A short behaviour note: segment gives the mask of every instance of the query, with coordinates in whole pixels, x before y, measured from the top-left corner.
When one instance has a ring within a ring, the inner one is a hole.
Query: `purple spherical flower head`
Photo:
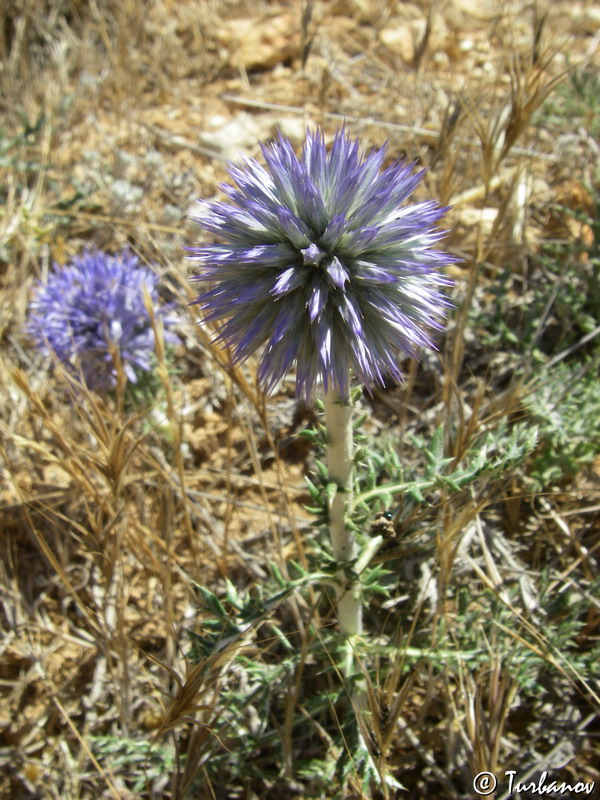
[[[387,146],[363,156],[357,143],[340,130],[327,154],[322,132],[308,132],[301,155],[297,157],[289,140],[280,134],[274,144],[261,145],[266,168],[250,157],[242,167],[230,165],[229,172],[238,187],[220,186],[231,202],[203,202],[195,219],[206,231],[218,235],[226,244],[204,244],[191,249],[202,270],[194,279],[213,284],[194,301],[202,305],[207,321],[224,320],[218,339],[232,348],[235,362],[241,362],[264,345],[258,372],[262,384],[268,391],[295,365],[297,395],[308,399],[318,379],[344,397],[348,396],[350,371],[366,386],[383,385],[386,374],[399,381],[402,376],[396,360],[398,352],[415,357],[421,347],[435,347],[427,330],[439,329],[449,303],[440,290],[451,283],[440,270],[456,259],[432,247],[445,235],[435,227],[447,209],[431,201],[403,205],[422,179],[423,172],[415,173],[411,164],[400,161],[381,171]]]
[[[33,297],[27,331],[44,352],[51,351],[71,371],[77,374],[81,371],[87,385],[94,389],[107,389],[115,386],[117,378],[114,355],[117,351],[126,377],[135,384],[139,373],[153,369],[154,337],[151,322],[144,304],[143,286],[146,286],[154,305],[157,299],[156,285],[159,279],[152,270],[142,265],[135,255],[127,251],[112,256],[97,250],[85,252],[65,267],[56,266],[46,282],[38,284]],[[173,340],[173,335],[167,332],[164,340]],[[171,320],[162,313],[166,325]]]

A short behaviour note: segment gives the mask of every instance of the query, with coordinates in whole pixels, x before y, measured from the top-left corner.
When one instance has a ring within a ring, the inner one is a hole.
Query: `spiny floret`
[[[299,158],[288,139],[279,134],[275,142],[261,145],[266,168],[250,157],[240,166],[230,165],[229,172],[237,186],[220,186],[230,202],[201,202],[195,222],[225,242],[199,245],[191,250],[201,270],[192,280],[213,284],[194,301],[202,306],[207,321],[223,321],[217,340],[231,346],[235,363],[241,362],[263,346],[258,375],[267,392],[294,366],[296,370],[296,395],[309,399],[318,381],[347,397],[351,372],[366,386],[383,385],[386,374],[399,381],[402,376],[396,360],[398,352],[415,357],[420,349],[435,347],[428,330],[439,329],[449,303],[440,290],[451,283],[441,270],[456,259],[432,248],[445,235],[435,227],[447,210],[432,201],[402,206],[424,177],[404,160],[382,169],[387,146],[363,156],[358,144],[341,129],[337,132],[328,154],[322,132],[308,132]]]

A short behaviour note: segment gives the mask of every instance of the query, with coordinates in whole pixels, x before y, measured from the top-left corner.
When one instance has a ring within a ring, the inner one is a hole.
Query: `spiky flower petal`
[[[158,276],[150,269],[142,265],[137,256],[126,250],[113,256],[97,250],[85,252],[64,267],[55,266],[46,283],[39,283],[34,292],[27,331],[44,352],[52,351],[65,366],[75,374],[82,373],[86,383],[91,389],[107,389],[116,385],[117,373],[114,357],[117,353],[128,379],[135,384],[139,374],[153,369],[154,336],[150,319],[144,304],[143,286],[147,287],[152,303],[156,305]],[[157,316],[162,315],[166,325],[172,320],[162,312],[156,311]],[[167,331],[164,338],[171,341],[174,336]]]
[[[242,167],[230,164],[229,173],[238,186],[221,186],[230,202],[203,202],[195,220],[205,229],[226,242],[200,245],[192,249],[201,272],[193,279],[214,284],[194,301],[204,308],[206,321],[225,320],[217,339],[232,347],[235,362],[241,362],[263,345],[258,377],[268,391],[295,365],[297,396],[309,397],[319,379],[346,398],[349,388],[349,370],[366,386],[383,385],[386,374],[399,381],[402,376],[396,360],[398,352],[415,357],[419,349],[435,347],[427,330],[440,328],[448,303],[440,289],[450,283],[440,270],[455,259],[432,248],[444,234],[435,227],[447,210],[432,201],[403,205],[424,176],[403,160],[382,170],[386,146],[363,156],[357,143],[340,130],[328,154],[321,132],[308,132],[301,155],[297,157],[289,140],[281,135],[271,145],[261,145],[266,167],[249,157]]]

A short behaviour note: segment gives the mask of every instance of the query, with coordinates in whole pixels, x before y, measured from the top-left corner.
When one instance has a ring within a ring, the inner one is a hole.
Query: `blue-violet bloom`
[[[154,307],[157,302],[157,275],[128,250],[111,256],[97,249],[85,252],[63,268],[56,264],[46,283],[38,283],[33,296],[26,330],[44,352],[51,351],[74,374],[82,374],[87,386],[93,389],[109,389],[116,385],[117,375],[114,354],[118,353],[126,377],[134,384],[141,373],[148,372],[154,368],[154,335],[150,319],[144,303],[143,286],[147,287]],[[164,311],[156,310],[156,316],[162,316],[165,326],[173,321]],[[165,341],[175,341],[175,336],[166,330]]]
[[[447,209],[432,201],[403,205],[422,180],[424,170],[415,174],[413,165],[402,160],[381,171],[386,151],[386,145],[364,156],[343,128],[336,135],[328,155],[322,132],[308,132],[299,158],[288,139],[280,134],[274,143],[261,145],[266,168],[250,157],[241,166],[229,165],[229,173],[238,188],[225,184],[220,187],[231,202],[204,201],[194,221],[226,242],[202,244],[191,249],[202,271],[192,279],[213,284],[194,301],[202,306],[207,321],[225,320],[216,339],[232,348],[234,364],[243,361],[263,345],[258,377],[266,390],[271,390],[293,365],[296,369],[296,396],[309,398],[319,378],[345,399],[349,392],[350,371],[366,386],[383,385],[386,375],[399,382],[402,376],[396,360],[398,352],[415,357],[420,348],[434,348],[428,329],[439,329],[449,303],[440,290],[451,283],[441,270],[456,259],[431,247],[445,235],[435,227]]]

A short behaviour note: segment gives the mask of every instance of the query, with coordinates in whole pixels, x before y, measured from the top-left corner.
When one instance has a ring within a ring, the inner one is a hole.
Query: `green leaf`
[[[328,504],[328,508],[331,508],[334,499],[339,490],[338,485],[334,482],[330,482],[326,484],[325,488]]]
[[[284,587],[288,585],[282,574],[278,566],[274,562],[270,562],[270,568],[272,573],[279,586]]]
[[[365,414],[360,415],[357,420],[353,422],[353,429],[356,430],[362,427],[362,426],[367,419],[368,419],[369,415],[368,413],[363,413]]]
[[[318,502],[321,498],[321,491],[307,476],[303,476],[308,489],[310,496],[313,501]]]
[[[323,507],[321,506],[316,507],[314,506],[303,505],[303,508],[310,514],[319,517],[324,514],[323,513]]]
[[[226,609],[216,595],[212,591],[201,585],[196,585],[196,588],[202,596],[206,606],[207,610],[210,610],[214,613],[221,619],[222,619],[228,616]]]
[[[417,483],[413,483],[408,485],[406,491],[416,502],[421,503],[426,503],[425,498],[422,493]]]
[[[302,430],[297,433],[297,436],[307,440],[314,444],[319,440],[319,432],[312,428],[308,428]]]
[[[320,475],[325,481],[327,480],[329,475],[328,470],[326,464],[319,460],[315,459],[315,464]]]

